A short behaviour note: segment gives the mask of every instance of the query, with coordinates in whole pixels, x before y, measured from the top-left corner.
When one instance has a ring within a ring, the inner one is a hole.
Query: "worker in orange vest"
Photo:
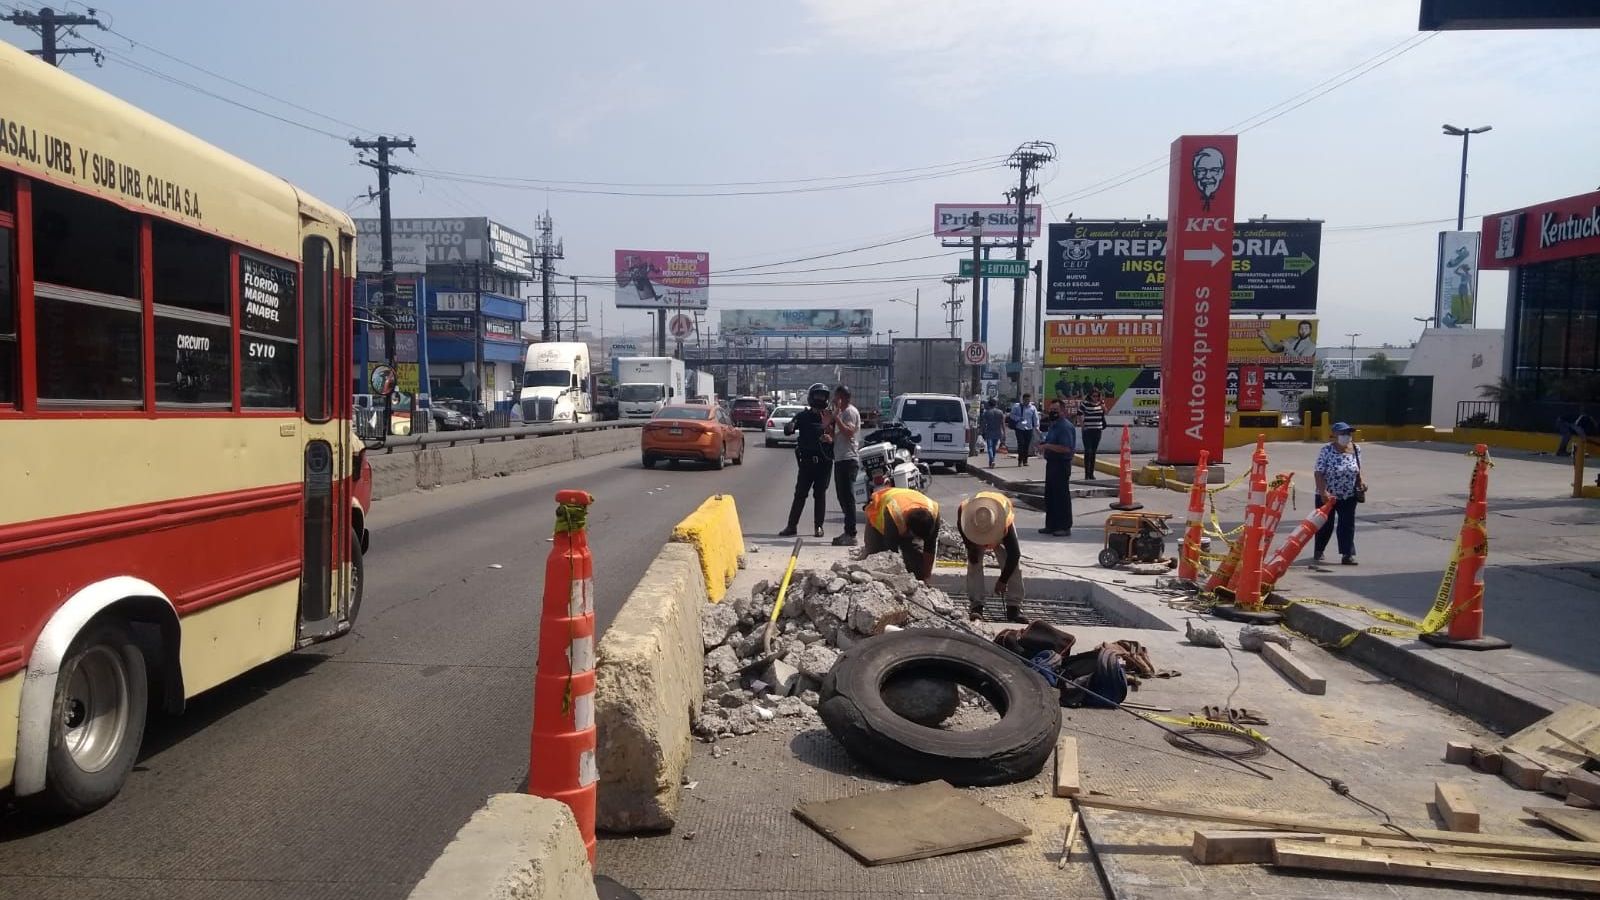
[[[966,583],[970,618],[980,620],[986,595],[983,577],[985,553],[993,550],[1002,569],[994,585],[994,595],[1004,597],[1006,618],[1014,622],[1026,621],[1021,610],[1023,598],[1023,579],[1020,573],[1020,544],[1016,533],[1014,507],[1009,497],[996,492],[982,491],[962,501],[958,510],[958,529],[965,545],[967,560]]]
[[[919,491],[888,486],[875,492],[867,504],[865,512],[867,527],[864,546],[868,555],[888,550],[900,552],[907,571],[925,583],[930,576],[936,557],[938,535],[940,528],[940,511],[937,502]]]

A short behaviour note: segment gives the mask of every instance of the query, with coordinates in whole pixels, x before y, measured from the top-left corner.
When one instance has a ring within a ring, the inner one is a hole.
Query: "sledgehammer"
[[[797,564],[798,555],[803,543],[803,538],[796,538],[774,606],[763,635],[762,644],[764,656],[770,656],[772,652],[772,641],[792,577]]]

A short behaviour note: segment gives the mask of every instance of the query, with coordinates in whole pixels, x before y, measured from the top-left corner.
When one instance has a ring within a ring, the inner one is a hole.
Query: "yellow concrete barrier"
[[[734,498],[728,495],[719,495],[709,498],[673,529],[672,541],[693,544],[698,553],[709,599],[714,604],[722,599],[742,562],[745,550]]]

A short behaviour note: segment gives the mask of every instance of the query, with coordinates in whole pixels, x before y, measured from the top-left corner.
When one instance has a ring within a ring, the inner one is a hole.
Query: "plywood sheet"
[[[872,866],[915,860],[1018,841],[1032,834],[1028,827],[988,808],[945,782],[930,782],[922,785],[872,792],[838,800],[801,802],[793,809],[796,816],[867,865]]]

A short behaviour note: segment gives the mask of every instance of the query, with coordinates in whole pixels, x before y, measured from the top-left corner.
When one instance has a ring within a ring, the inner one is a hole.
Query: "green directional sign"
[[[982,277],[995,278],[1025,279],[1029,273],[1029,267],[1027,261],[1023,260],[982,260]],[[959,261],[959,277],[973,278],[973,259],[964,258]]]
[[[1304,252],[1296,256],[1285,257],[1283,260],[1283,270],[1302,274],[1308,271],[1315,266],[1315,261]]]

